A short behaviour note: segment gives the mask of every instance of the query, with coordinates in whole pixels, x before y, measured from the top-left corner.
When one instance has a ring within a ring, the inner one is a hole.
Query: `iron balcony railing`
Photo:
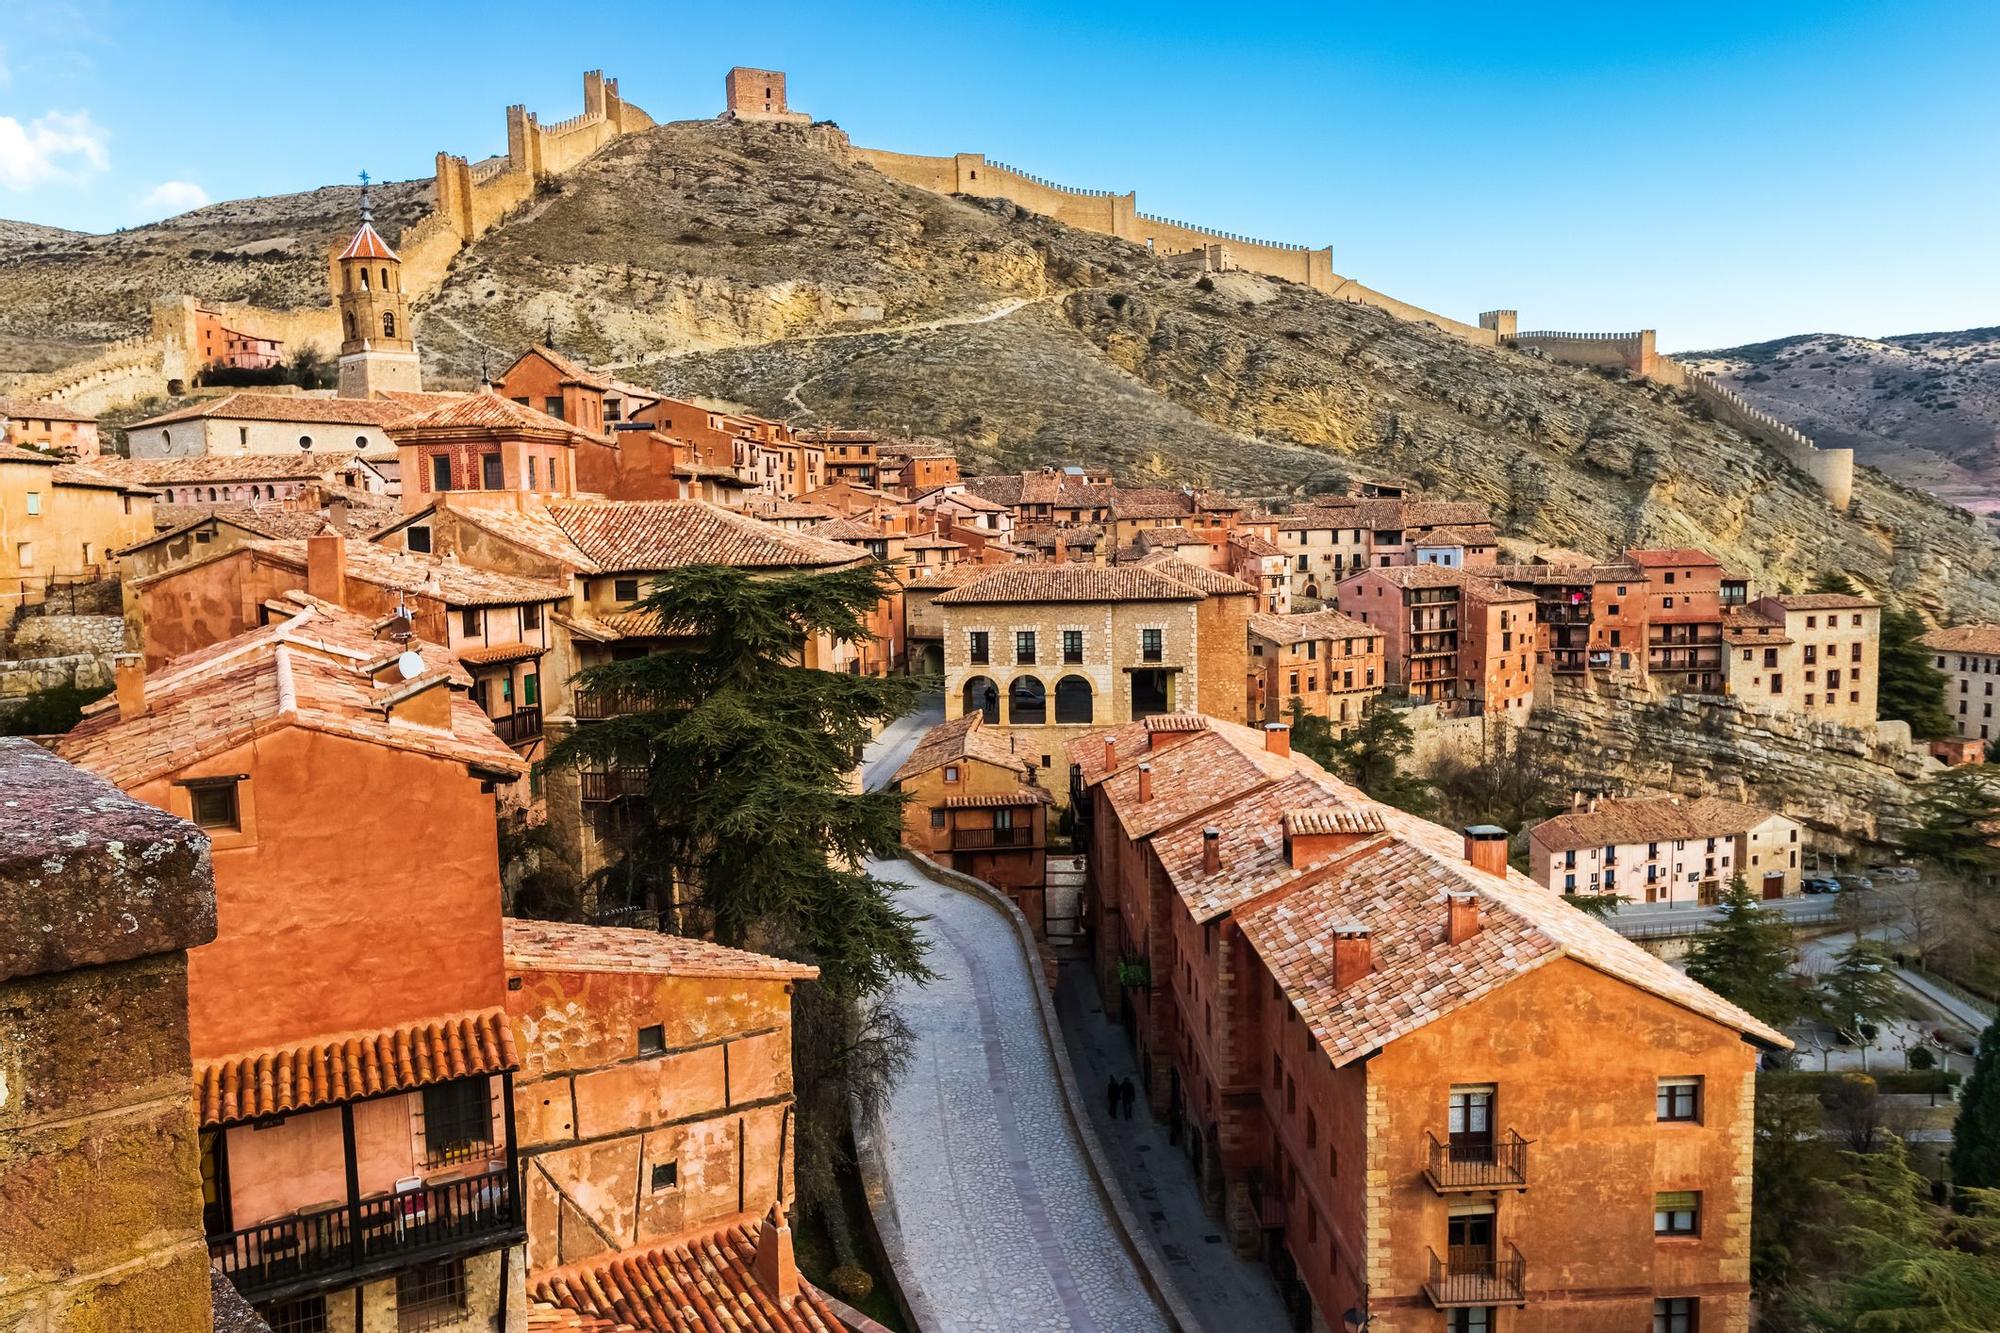
[[[611,802],[622,798],[647,795],[649,787],[649,773],[642,768],[615,768],[607,770],[581,770],[578,774],[580,798],[586,804]]]
[[[316,1212],[297,1214],[207,1238],[212,1267],[229,1278],[245,1298],[254,1302],[281,1293],[298,1293],[339,1284],[346,1276],[378,1261],[412,1259],[468,1250],[518,1234],[521,1224],[512,1172],[504,1168],[436,1185],[422,1186]]]
[[[1033,846],[1033,829],[1026,825],[1006,828],[975,828],[953,829],[950,836],[950,845],[953,850],[969,850],[1019,848],[1027,848]]]
[[[512,714],[492,719],[496,735],[506,744],[513,745],[538,738],[542,733],[542,710],[538,707],[516,708]]]
[[[1429,1279],[1425,1285],[1425,1293],[1435,1307],[1482,1306],[1525,1303],[1525,1261],[1516,1247],[1509,1243],[1504,1255],[1491,1246],[1451,1246],[1442,1260],[1434,1250],[1429,1251]]]
[[[1482,1191],[1501,1189],[1524,1189],[1527,1184],[1527,1141],[1510,1129],[1504,1137],[1496,1139],[1440,1141],[1434,1133],[1426,1132],[1428,1147],[1425,1175],[1434,1189],[1442,1193],[1461,1190]]]

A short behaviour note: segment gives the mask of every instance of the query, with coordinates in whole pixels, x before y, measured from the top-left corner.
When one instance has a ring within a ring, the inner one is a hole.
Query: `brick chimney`
[[[1480,929],[1480,918],[1477,895],[1470,892],[1447,892],[1447,942],[1453,945],[1462,943],[1476,935]]]
[[[1053,559],[1056,564],[1066,563],[1068,558],[1068,548],[1067,537],[1063,530],[1058,529],[1055,535]]]
[[[1470,865],[1488,874],[1505,879],[1508,867],[1508,835],[1505,829],[1492,825],[1473,825],[1463,830],[1465,858]]]
[[[345,567],[345,538],[335,534],[321,534],[307,538],[307,594],[338,606],[346,606]]]
[[[1356,922],[1333,927],[1334,946],[1333,953],[1334,986],[1336,990],[1344,990],[1372,973],[1372,949],[1369,927]]]
[[[1212,876],[1219,874],[1221,870],[1221,861],[1219,844],[1220,830],[1211,826],[1203,829],[1203,871],[1205,875]]]
[[[115,693],[121,720],[142,716],[146,711],[144,694],[145,682],[144,658],[139,653],[119,653],[114,656]]]
[[[1290,731],[1288,724],[1273,722],[1264,725],[1266,747],[1267,751],[1278,756],[1289,756],[1291,752]]]
[[[1152,769],[1150,764],[1142,763],[1138,767],[1138,800],[1142,803],[1149,802],[1152,798]]]
[[[763,1220],[758,1237],[754,1266],[759,1284],[783,1307],[789,1309],[800,1292],[800,1279],[795,1257],[792,1235],[783,1210],[782,1202],[776,1202]]]
[[[1104,767],[1107,774],[1116,770],[1118,759],[1117,747],[1115,738],[1107,734],[1104,743]]]

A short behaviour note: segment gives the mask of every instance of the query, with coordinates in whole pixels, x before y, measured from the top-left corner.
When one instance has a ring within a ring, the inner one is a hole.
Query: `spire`
[[[545,318],[545,347],[554,349],[555,345],[553,335],[553,319],[552,315]]]
[[[359,173],[361,185],[360,211],[361,221],[365,224],[372,224],[372,210],[369,191],[370,183],[369,174],[364,170]]]

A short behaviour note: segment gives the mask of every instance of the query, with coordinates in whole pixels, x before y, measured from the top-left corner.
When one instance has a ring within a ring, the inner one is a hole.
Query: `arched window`
[[[1008,719],[1010,725],[1032,726],[1045,724],[1047,719],[1047,703],[1045,687],[1034,676],[1021,676],[1012,681],[1009,688]]]
[[[1089,681],[1083,677],[1073,675],[1063,677],[1057,682],[1054,693],[1055,721],[1059,724],[1087,724],[1093,722],[1093,692]]]
[[[999,693],[995,683],[987,677],[977,675],[967,680],[963,688],[963,714],[980,713],[987,724],[996,725],[1000,722]]]
[[[389,291],[391,287],[389,271],[385,265],[380,271],[380,282],[381,290],[385,292]]]
[[[356,322],[352,313],[348,312],[345,316],[345,327],[346,335],[349,340],[353,340],[357,336],[356,327]]]
[[[207,497],[210,502],[217,502],[219,498],[218,489],[212,486],[208,488]]]
[[[396,338],[396,324],[394,312],[385,311],[382,318],[383,334],[385,338]]]
[[[358,270],[360,279],[360,289],[365,292],[369,290],[369,276],[368,271],[364,266]]]

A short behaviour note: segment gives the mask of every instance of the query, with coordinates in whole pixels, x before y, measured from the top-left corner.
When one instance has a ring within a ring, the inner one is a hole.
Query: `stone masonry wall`
[[[25,740],[0,740],[0,1328],[10,1333],[69,1333],[137,1329],[158,1333],[208,1333],[212,1320],[188,1034],[186,950],[215,936],[214,898],[207,839],[190,824],[134,801]]]
[[[1924,749],[1908,744],[1906,729],[1897,724],[1866,731],[1813,721],[1800,715],[1762,711],[1734,698],[1685,694],[1655,698],[1634,686],[1606,685],[1593,689],[1563,684],[1539,699],[1527,726],[1568,756],[1577,785],[1599,789],[1652,788],[1689,795],[1713,794],[1773,809],[1809,825],[1819,846],[1853,849],[1886,841],[1912,824],[1918,785],[1940,768]]]

